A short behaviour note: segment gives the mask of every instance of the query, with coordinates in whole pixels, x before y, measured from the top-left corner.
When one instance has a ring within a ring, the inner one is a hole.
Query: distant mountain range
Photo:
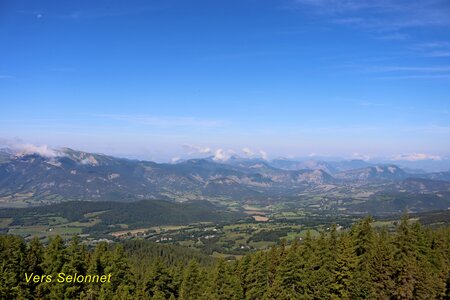
[[[320,169],[330,174],[335,174],[339,172],[355,169],[365,168],[373,165],[362,160],[336,161],[329,162],[325,161],[317,160],[309,160],[301,162],[285,159],[274,159],[270,164],[274,167],[287,170],[311,169],[313,170]]]
[[[310,160],[303,162],[281,159],[271,161],[233,157],[225,162],[217,162],[211,158],[186,160],[175,164],[168,164],[126,159],[63,148],[54,155],[47,156],[16,153],[8,149],[0,149],[0,206],[21,206],[59,202],[68,200],[119,201],[126,202],[147,199],[171,200],[181,202],[189,200],[228,200],[239,201],[292,198],[313,193],[341,198],[347,195],[366,193],[375,194],[385,191],[395,192],[428,193],[444,195],[450,191],[450,172],[412,174],[395,165],[373,165],[361,160],[331,162]],[[416,182],[412,182],[410,178],[415,178]]]
[[[411,175],[407,173],[396,165],[387,165],[383,166],[373,166],[340,172],[335,175],[336,178],[344,180],[368,182],[371,181],[394,180],[399,180],[407,178]]]

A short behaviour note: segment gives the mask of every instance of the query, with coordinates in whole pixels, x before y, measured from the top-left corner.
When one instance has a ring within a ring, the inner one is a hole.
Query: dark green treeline
[[[300,242],[274,247],[269,251],[252,253],[235,262],[215,261],[189,250],[175,247],[164,247],[140,241],[110,246],[103,243],[89,251],[75,238],[66,245],[58,236],[45,247],[35,240],[26,245],[21,238],[10,236],[0,236],[0,299],[246,299],[450,299],[450,228],[430,229],[403,219],[393,234],[383,230],[374,230],[371,225],[371,218],[367,218],[354,225],[349,231],[339,232],[336,227],[314,239],[308,236]],[[67,274],[112,274],[111,283],[27,283],[24,274],[53,275],[54,279],[59,272]]]

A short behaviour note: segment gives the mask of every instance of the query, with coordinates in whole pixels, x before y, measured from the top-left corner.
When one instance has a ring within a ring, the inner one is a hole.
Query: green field
[[[320,232],[326,232],[330,230],[332,224],[338,224],[338,230],[348,230],[349,226],[360,218],[341,215],[333,215],[309,211],[302,208],[279,208],[275,205],[247,205],[242,203],[238,206],[233,202],[233,209],[245,211],[241,218],[231,222],[219,221],[215,222],[207,221],[191,222],[184,225],[172,225],[168,224],[156,226],[152,225],[144,226],[152,223],[142,223],[146,216],[142,217],[140,223],[135,223],[133,217],[122,218],[120,214],[115,218],[104,219],[112,212],[119,213],[120,209],[113,209],[117,204],[111,204],[112,209],[105,209],[104,204],[90,203],[93,207],[82,211],[76,206],[61,205],[61,210],[35,209],[28,209],[25,214],[20,210],[11,211],[10,215],[4,213],[0,219],[0,228],[10,234],[20,235],[29,239],[34,236],[44,239],[51,236],[60,235],[67,239],[75,235],[82,235],[82,240],[89,242],[98,239],[109,239],[113,241],[136,239],[143,239],[159,243],[186,246],[210,255],[239,256],[252,251],[267,249],[283,240],[290,242],[296,239],[301,241],[309,232],[312,237],[318,236]],[[380,219],[375,221],[371,226],[394,228],[396,220]],[[257,222],[252,217],[256,215],[264,215],[270,218],[265,222]],[[316,203],[316,199],[312,199],[310,203]]]
[[[59,235],[63,237],[68,238],[72,237],[72,236],[81,234],[82,232],[81,228],[71,227],[59,227],[37,226],[31,226],[29,227],[23,227],[11,228],[8,233],[25,237],[39,237],[37,238],[49,237]]]
[[[0,218],[0,228],[8,228],[9,225],[13,222],[13,218]]]

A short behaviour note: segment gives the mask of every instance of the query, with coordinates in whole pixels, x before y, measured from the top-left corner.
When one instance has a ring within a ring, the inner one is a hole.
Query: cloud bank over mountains
[[[290,157],[289,160],[297,160],[301,161],[306,160],[328,160],[332,161],[340,159],[345,160],[356,159],[371,162],[399,163],[414,167],[414,163],[421,167],[427,166],[427,163],[434,166],[441,164],[445,167],[450,160],[448,157],[433,154],[413,152],[409,153],[395,154],[390,157],[377,157],[375,158],[365,154],[355,152],[347,157],[332,156],[321,156],[316,154],[307,156],[296,156],[288,155],[282,157]],[[192,144],[184,144],[179,155],[174,157],[169,162],[176,163],[185,159],[196,158],[203,158],[208,157],[218,162],[225,162],[234,157],[239,157],[245,159],[259,159],[268,161],[281,156],[270,155],[264,150],[258,150],[247,147],[237,150],[226,148],[217,148]],[[23,142],[19,140],[15,141],[0,139],[0,148],[7,148],[13,155],[20,156],[37,154],[50,159],[66,155],[63,148],[53,148],[47,144],[37,145]]]
[[[59,156],[59,152],[52,149],[48,146],[46,145],[38,146],[31,144],[23,144],[25,145],[21,145],[18,147],[19,151],[18,155],[38,154],[42,156],[50,158],[54,157]]]
[[[186,154],[190,157],[212,156],[213,160],[218,161],[226,161],[230,159],[234,155],[241,156],[247,158],[257,158],[265,160],[269,159],[267,152],[263,150],[254,150],[248,147],[245,147],[238,151],[231,149],[218,148],[214,149],[214,147],[204,146],[189,144],[183,144],[182,147]],[[178,156],[171,159],[172,162],[176,162],[182,158]]]
[[[2,139],[0,139],[0,148],[6,148],[12,151],[14,155],[20,156],[24,155],[37,154],[44,157],[51,158],[56,157],[61,155],[61,152],[52,148],[45,144],[39,146],[29,143],[23,143],[19,141],[13,141]]]
[[[421,153],[407,153],[405,154],[395,155],[392,160],[397,161],[414,161],[431,160],[438,161],[442,160],[442,157],[437,155],[432,155]]]

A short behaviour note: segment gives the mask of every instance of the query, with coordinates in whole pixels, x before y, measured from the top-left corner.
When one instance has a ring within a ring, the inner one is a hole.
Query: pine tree
[[[84,246],[80,244],[80,240],[78,236],[74,236],[71,241],[69,247],[66,249],[67,253],[67,260],[62,268],[62,272],[66,274],[86,274],[87,269],[86,258],[86,250]],[[69,299],[73,299],[83,291],[84,287],[84,283],[70,283],[65,285],[67,286],[65,293],[65,298]]]
[[[373,218],[369,216],[358,222],[352,227],[351,234],[355,247],[355,253],[358,258],[358,263],[355,272],[355,277],[353,285],[353,296],[356,298],[368,298],[373,292],[373,288],[370,271],[370,264],[373,254],[375,233],[371,225]]]
[[[235,273],[237,277],[241,287],[242,293],[244,299],[246,296],[248,287],[248,283],[247,279],[249,279],[249,272],[251,260],[251,255],[247,254],[236,263],[235,269]]]
[[[445,233],[445,228],[441,228],[441,229],[430,232],[429,234],[431,237],[429,257],[430,264],[432,265],[432,272],[436,274],[436,288],[438,291],[437,297],[443,298],[446,294],[446,290],[448,290],[448,298],[450,298],[450,285],[448,285],[450,282],[450,252],[447,246],[450,242],[450,231],[447,230],[448,234]]]
[[[184,272],[183,281],[181,285],[180,292],[180,300],[192,300],[201,299],[203,295],[203,275],[198,264],[195,260],[191,260],[188,265]]]
[[[334,257],[336,253],[331,253],[331,247],[328,239],[323,232],[321,232],[319,238],[312,242],[311,252],[308,254],[309,258],[305,264],[305,283],[306,289],[305,294],[316,299],[327,299],[329,295],[329,290],[332,278],[331,271],[335,262]]]
[[[27,247],[25,261],[27,274],[35,274],[39,276],[44,275],[41,265],[43,261],[43,257],[44,249],[42,245],[37,237],[34,237],[31,241]],[[35,293],[38,283],[32,282],[26,284],[31,295],[35,295]]]
[[[173,291],[172,279],[167,268],[163,263],[161,259],[157,259],[152,266],[149,276],[147,280],[145,289],[149,297],[153,297],[158,294],[168,298],[170,297],[170,295],[175,293],[174,289]]]
[[[150,299],[155,300],[166,300],[167,298],[166,299],[166,294],[162,291],[161,290],[157,290],[151,297]]]
[[[371,223],[373,222],[373,218],[369,216],[360,221],[355,225],[352,228],[351,232],[355,242],[355,252],[358,257],[361,257],[365,255],[370,253],[373,247],[374,236],[374,232],[372,228]],[[365,262],[363,259],[359,264],[364,264]]]
[[[243,296],[242,289],[238,280],[238,277],[234,275],[232,271],[230,266],[222,259],[220,259],[212,273],[212,278],[208,292],[209,297],[206,298],[211,299],[228,299],[232,300],[236,299],[242,299]]]
[[[346,235],[342,235],[339,240],[336,258],[336,262],[332,270],[332,274],[331,295],[333,299],[350,299],[352,294],[351,287],[353,279],[354,273],[357,263],[357,258],[353,244],[352,239]]]
[[[127,299],[132,297],[132,292],[135,288],[132,281],[132,278],[128,264],[124,254],[123,245],[119,244],[114,247],[113,251],[107,252],[107,258],[104,269],[104,274],[111,274],[111,282],[103,284],[102,288],[107,295],[106,299]]]
[[[13,299],[21,295],[27,295],[29,292],[25,283],[24,273],[29,270],[28,269],[25,264],[26,246],[21,238],[13,236],[1,236],[0,239],[0,299]]]
[[[42,274],[41,264],[43,259],[43,255],[44,249],[41,243],[37,237],[36,237],[31,240],[31,241],[28,246],[26,252],[26,259],[25,257],[27,268],[27,272],[32,273],[38,274],[38,275]]]
[[[281,245],[283,245],[283,249],[281,251],[281,248],[274,245],[270,248],[270,250],[268,254],[268,264],[269,262],[268,269],[268,281],[267,283],[270,288],[274,282],[276,277],[277,269],[282,259],[282,255],[284,252],[284,244]]]
[[[269,263],[266,254],[262,252],[259,252],[252,255],[248,273],[246,278],[247,286],[247,290],[245,296],[246,299],[263,299],[268,287]]]
[[[184,265],[181,261],[174,266],[171,267],[170,272],[170,276],[172,280],[171,285],[171,289],[173,292],[173,297],[178,299],[179,297],[179,292],[180,292],[183,279],[184,271]]]
[[[414,287],[414,298],[418,299],[437,298],[439,289],[442,289],[442,284],[439,275],[439,271],[435,269],[432,263],[431,244],[431,232],[424,230],[418,221],[411,225],[411,230],[414,237],[415,251],[417,270],[415,277],[416,279],[416,283]]]
[[[268,298],[273,299],[294,299],[299,297],[299,295],[304,293],[301,282],[302,278],[302,270],[301,268],[298,250],[298,246],[296,240],[294,242],[290,249],[289,249],[279,265],[276,273],[276,277],[274,283],[270,288],[268,292]]]
[[[409,225],[407,216],[404,216],[398,226],[395,238],[395,245],[396,247],[394,257],[394,272],[393,276],[395,284],[394,297],[401,299],[414,299],[414,287],[416,283],[415,272],[416,274],[416,259],[415,261],[416,252],[413,235]]]
[[[384,227],[379,234],[375,236],[373,254],[368,262],[370,275],[370,281],[371,289],[368,298],[386,299],[390,299],[393,297],[395,285],[393,280],[394,264],[394,255],[393,257],[394,250],[391,244],[390,238],[385,228]]]
[[[105,274],[105,269],[108,263],[109,257],[108,250],[108,246],[106,242],[100,242],[96,247],[92,254],[91,252],[89,258],[87,274]],[[86,296],[89,299],[98,299],[101,295],[101,285],[95,283],[85,284]],[[105,291],[103,291],[102,294],[103,295]]]
[[[52,276],[53,283],[43,282],[38,285],[37,289],[37,293],[43,295],[47,295],[54,299],[63,299],[64,297],[65,288],[64,284],[54,284],[54,282],[57,278],[58,273],[62,272],[62,269],[67,260],[66,250],[62,238],[59,236],[57,236],[52,239],[50,239],[49,243],[44,252],[43,261],[41,265],[44,274]]]

